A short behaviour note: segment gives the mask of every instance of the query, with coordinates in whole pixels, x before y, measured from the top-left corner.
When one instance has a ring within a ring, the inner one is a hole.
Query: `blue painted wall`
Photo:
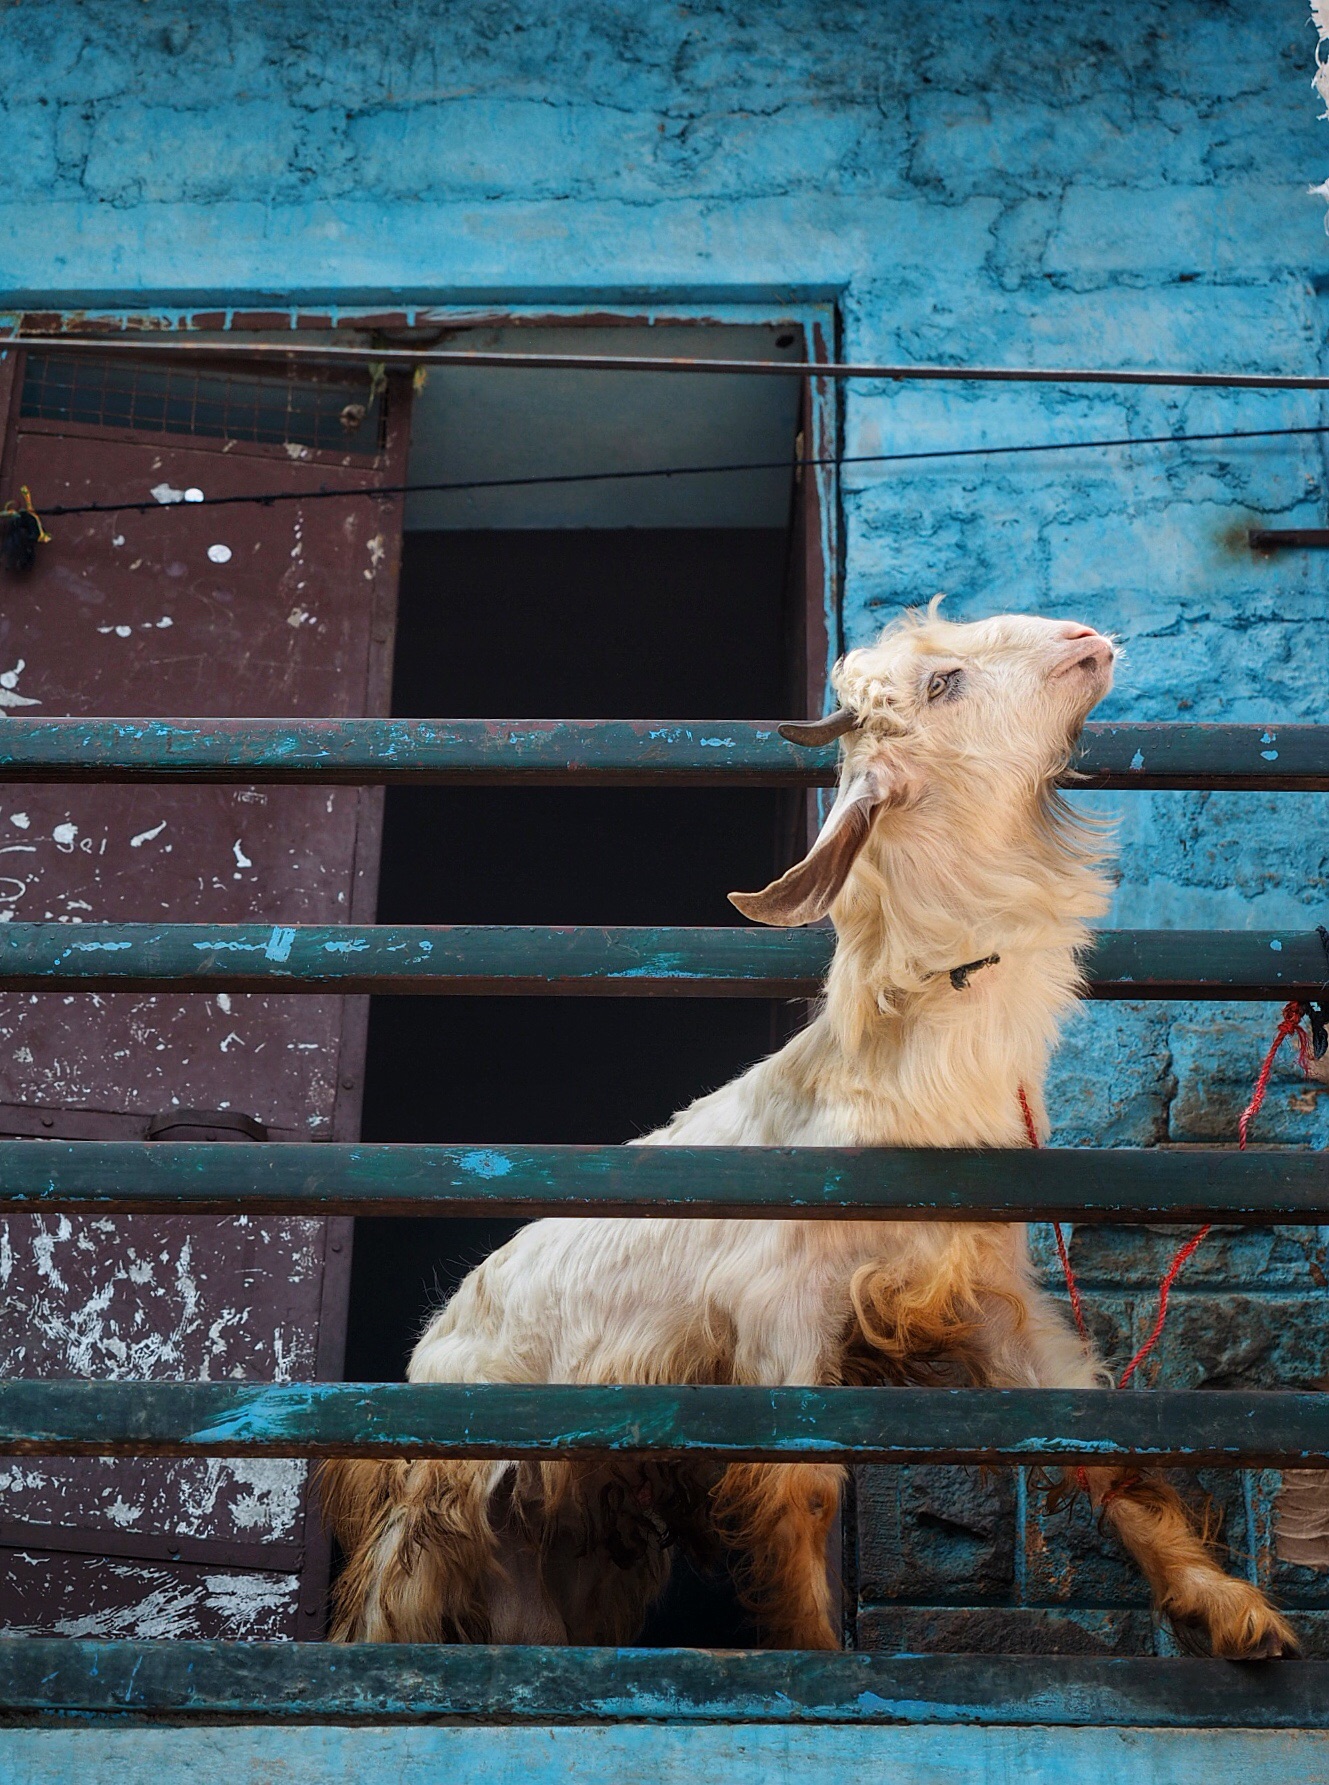
[[[848,358],[1321,371],[1329,263],[1321,202],[1306,193],[1329,157],[1310,82],[1315,46],[1304,0],[1146,0],[1098,10],[1027,0],[919,7],[904,0],[549,4],[414,0],[365,10],[337,0],[220,0],[208,9],[108,0],[29,0],[5,12],[5,180],[0,196],[0,287],[35,305],[203,304],[264,301],[713,305],[833,298]],[[1243,542],[1249,523],[1323,524],[1324,449],[1315,438],[846,471],[845,640],[858,643],[901,605],[947,590],[959,615],[1013,606],[1082,617],[1121,633],[1127,654],[1111,714],[1145,718],[1324,719],[1326,559],[1307,552],[1256,562]],[[863,1574],[882,1640],[948,1640],[945,1607],[987,1602],[994,1642],[1023,1640],[1068,1608],[1049,1641],[1152,1642],[1140,1594],[1083,1520],[1029,1514],[1024,1484],[985,1487],[914,1471],[865,1484],[875,1509]],[[1256,927],[1319,920],[1327,909],[1325,801],[1309,796],[1162,794],[1122,799],[1120,924]],[[1060,1054],[1051,1097],[1062,1141],[1148,1143],[1229,1139],[1275,1013],[1270,1008],[1145,1006],[1089,1009]],[[1318,422],[1318,398],[1250,393],[855,386],[845,394],[847,452]],[[1326,1260],[1318,1233],[1216,1237],[1190,1271],[1159,1379],[1234,1384],[1314,1382],[1329,1374]],[[1148,1324],[1167,1236],[1081,1232],[1075,1248],[1103,1329],[1122,1353]],[[1234,1544],[1287,1594],[1321,1602],[1319,1578],[1269,1561],[1269,1483],[1217,1479]],[[1323,1095],[1283,1071],[1267,1106],[1261,1138],[1322,1145],[1329,1131]]]
[[[355,1780],[360,1785],[434,1785],[449,1778],[484,1785],[695,1785],[699,1779],[746,1785],[798,1780],[808,1785],[878,1785],[882,1779],[932,1785],[984,1785],[1017,1778],[1024,1785],[1116,1785],[1127,1776],[1137,1785],[1211,1785],[1216,1777],[1240,1778],[1245,1785],[1329,1785],[1329,1738],[1321,1731],[1088,1728],[1024,1728],[664,1725],[645,1723],[613,1726],[455,1727],[277,1727],[17,1729],[0,1732],[0,1785],[161,1785],[214,1785],[220,1774],[232,1785],[324,1785],[327,1780]]]

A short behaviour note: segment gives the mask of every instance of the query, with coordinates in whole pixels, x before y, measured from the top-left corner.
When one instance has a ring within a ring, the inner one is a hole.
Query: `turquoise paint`
[[[370,991],[501,992],[517,986],[548,995],[576,991],[589,995],[726,995],[730,996],[815,996],[827,970],[834,938],[828,930],[711,927],[369,926],[298,926],[286,958],[274,963],[259,926],[88,924],[77,933],[87,940],[65,947],[68,928],[49,923],[13,922],[0,928],[0,983],[12,990],[153,988],[182,980],[195,989],[260,989],[274,979],[291,991],[316,991],[327,985]],[[1110,999],[1140,993],[1162,1000],[1189,990],[1198,996],[1263,998],[1291,992],[1313,998],[1324,979],[1325,953],[1315,931],[1283,937],[1240,931],[1097,931],[1082,963],[1094,997]],[[75,958],[109,951],[121,957],[110,964]]]
[[[512,1160],[494,1149],[477,1149],[463,1154],[458,1161],[459,1169],[485,1180],[504,1178],[511,1174],[514,1168]]]
[[[783,0],[746,12],[720,1],[599,0],[574,8],[429,0],[365,17],[339,0],[225,1],[187,16],[157,0],[126,11],[112,0],[28,0],[6,16],[7,181],[0,202],[1,265],[11,301],[170,312],[308,300],[333,313],[387,301],[428,324],[442,311],[602,307],[750,320],[753,307],[838,304],[845,357],[1321,371],[1328,267],[1321,206],[1305,189],[1325,173],[1327,139],[1309,83],[1314,53],[1305,0],[1150,0],[1100,13],[1028,0],[947,8]],[[1242,719],[1269,727],[1324,716],[1326,557],[1291,551],[1257,562],[1240,542],[1250,524],[1319,525],[1325,514],[1323,446],[1301,441],[846,472],[844,639],[859,643],[901,605],[946,589],[957,615],[1015,606],[1084,617],[1120,633],[1127,653],[1108,717]],[[1329,907],[1322,796],[1176,792],[1093,797],[1120,813],[1124,871],[1111,924],[1308,930]],[[1060,1049],[1049,1093],[1059,1141],[1085,1144],[1229,1141],[1274,1020],[1272,1007],[1117,1004],[1086,1009]],[[1285,394],[856,386],[843,393],[843,438],[848,452],[1289,423],[1321,418],[1318,399]],[[1176,1294],[1162,1380],[1311,1381],[1323,1363],[1323,1237],[1282,1235],[1287,1278],[1271,1285],[1267,1239],[1257,1232],[1207,1247]],[[1073,1244],[1123,1355],[1144,1335],[1159,1269],[1153,1241],[1078,1229]],[[1325,1144],[1329,1099],[1306,1096],[1286,1049],[1260,1121],[1262,1139]],[[1087,1559],[1087,1544],[1033,1523],[1020,1529],[1066,1559],[1055,1595],[1131,1606],[1134,1584]],[[1323,1581],[1278,1570],[1262,1541],[1262,1566],[1305,1603],[1324,1603]]]
[[[133,727],[116,722],[10,718],[0,727],[0,772],[5,782],[81,780],[90,775],[154,782],[201,780],[325,784],[430,781],[458,784],[612,785],[626,780],[644,785],[831,786],[838,776],[837,747],[793,744],[757,721],[733,722],[721,737],[696,726],[658,726],[631,720],[529,722],[519,729],[491,720],[249,720]],[[1090,722],[1065,783],[1075,789],[1086,775],[1098,786],[1139,792],[1141,787],[1226,789],[1254,782],[1268,792],[1317,790],[1329,785],[1329,724],[1286,727],[1280,751],[1256,749],[1260,728],[1248,725]]]
[[[573,1449],[594,1454],[651,1448],[676,1456],[723,1456],[751,1460],[816,1457],[863,1464],[1062,1464],[1068,1461],[1150,1458],[1159,1466],[1324,1468],[1329,1457],[1329,1409],[1322,1394],[1165,1392],[1147,1395],[1102,1390],[782,1389],[595,1385],[298,1383],[260,1386],[192,1383],[11,1381],[0,1382],[0,1454],[15,1455],[437,1455],[500,1459]]]
[[[326,1785],[326,1780],[355,1779],[363,1785],[436,1785],[440,1779],[463,1779],[474,1785],[694,1785],[699,1778],[743,1785],[798,1779],[809,1785],[881,1785],[883,1779],[925,1785],[991,1785],[994,1780],[1020,1779],[1022,1785],[1121,1785],[1211,1785],[1215,1777],[1240,1777],[1245,1785],[1329,1785],[1329,1735],[1311,1731],[903,1727],[673,1726],[646,1723],[619,1726],[292,1728],[11,1729],[0,1733],[0,1785],[149,1785],[168,1779],[187,1785],[213,1785],[221,1772],[231,1785]]]
[[[537,1727],[550,1724],[934,1725],[1303,1731],[1326,1728],[1325,1661],[1304,1661],[1294,1668],[1241,1669],[1222,1662],[1083,1656],[885,1655],[864,1650],[854,1652],[407,1645],[294,1645],[19,1637],[0,1639],[0,1689],[10,1722],[51,1728],[71,1723],[122,1726],[130,1719],[171,1720],[196,1727],[217,1721],[383,1725],[464,1719]]]

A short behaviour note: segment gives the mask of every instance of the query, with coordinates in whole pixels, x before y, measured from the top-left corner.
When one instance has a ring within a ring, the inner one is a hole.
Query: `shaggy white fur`
[[[1077,957],[1108,898],[1103,834],[1079,822],[1055,791],[1086,716],[1111,685],[1115,648],[1089,627],[1024,616],[948,625],[931,613],[901,621],[838,665],[834,685],[849,714],[838,797],[809,856],[763,893],[731,895],[741,910],[770,923],[803,923],[830,911],[839,938],[821,1009],[805,1031],[731,1083],[687,1107],[640,1145],[1023,1146],[1022,1085],[1045,1133],[1042,1088],[1051,1046],[1082,985]],[[1056,1304],[1033,1279],[1023,1227],[980,1223],[549,1219],[534,1223],[471,1274],[419,1340],[409,1368],[412,1381],[829,1383],[920,1380],[939,1370],[995,1385],[1092,1386],[1107,1380]],[[649,1469],[596,1472],[446,1464],[333,1466],[326,1499],[352,1561],[342,1583],[338,1635],[387,1638],[426,1634],[513,1640],[624,1641],[667,1573],[662,1541],[697,1524],[695,1494],[685,1517]],[[769,1466],[732,1469],[702,1492],[706,1522],[740,1556],[750,1599],[773,1642],[805,1647],[832,1644],[824,1540],[839,1490],[839,1470]],[[1222,1654],[1289,1651],[1292,1635],[1255,1589],[1220,1572],[1169,1488],[1104,1469],[1091,1472],[1095,1499],[1139,1560],[1174,1624]],[[993,957],[958,987],[950,970]]]

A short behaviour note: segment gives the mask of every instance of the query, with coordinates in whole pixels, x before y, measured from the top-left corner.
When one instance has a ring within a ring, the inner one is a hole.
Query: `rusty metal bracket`
[[[233,1141],[244,1140],[265,1143],[269,1138],[268,1129],[262,1122],[243,1112],[216,1109],[206,1110],[181,1108],[154,1117],[147,1123],[144,1138],[149,1141],[166,1139],[183,1140]]]

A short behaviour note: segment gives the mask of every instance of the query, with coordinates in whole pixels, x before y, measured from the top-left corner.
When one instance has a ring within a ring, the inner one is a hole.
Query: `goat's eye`
[[[959,668],[943,672],[937,672],[932,675],[927,686],[927,697],[929,701],[934,701],[956,691],[962,672]]]

